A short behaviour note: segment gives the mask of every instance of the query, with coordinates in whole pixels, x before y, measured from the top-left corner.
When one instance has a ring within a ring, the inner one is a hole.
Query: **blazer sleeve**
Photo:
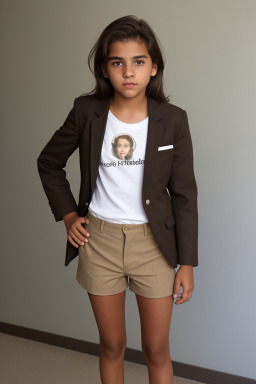
[[[198,266],[198,216],[197,197],[198,195],[197,186],[194,173],[193,158],[193,152],[192,143],[187,114],[184,110],[181,124],[174,140],[174,150],[172,168],[170,178],[168,184],[168,188],[170,193],[175,221],[175,231],[177,251],[177,264],[184,265]]]
[[[56,221],[61,221],[63,216],[68,213],[76,211],[78,212],[77,204],[71,191],[69,182],[66,178],[66,173],[63,168],[65,168],[67,161],[70,156],[76,149],[79,145],[79,136],[76,99],[75,99],[71,110],[65,120],[63,125],[55,132],[49,141],[45,146],[37,159],[37,166],[40,178],[51,209]]]

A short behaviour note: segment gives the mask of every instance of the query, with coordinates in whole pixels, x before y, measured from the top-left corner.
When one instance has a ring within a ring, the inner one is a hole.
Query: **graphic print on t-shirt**
[[[125,123],[119,120],[109,110],[106,127],[103,140],[96,184],[93,194],[91,202],[88,209],[96,216],[100,218],[111,222],[137,224],[149,222],[142,203],[142,190],[145,160],[147,136],[148,130],[148,117],[141,122],[132,124]]]
[[[136,143],[134,138],[131,135],[123,133],[124,134],[119,134],[113,137],[111,144],[112,144],[112,154],[117,158],[123,160],[129,160],[133,157],[133,153],[136,147]]]
[[[111,178],[116,176],[112,173],[113,169],[130,168],[143,168],[145,161],[145,157],[148,123],[148,117],[141,122],[129,124],[119,120],[109,111],[106,129],[104,134],[104,138],[101,152],[100,167],[108,172],[108,169],[112,174]]]
[[[136,142],[133,136],[127,133],[119,133],[113,137],[111,141],[111,145],[104,145],[103,154],[104,152],[104,158],[109,158],[113,157],[117,159],[117,161],[103,162],[101,160],[101,166],[106,167],[112,167],[128,165],[141,165],[145,163],[145,160],[140,158],[140,157],[135,160],[132,160],[136,146]],[[112,153],[105,153],[109,150]]]

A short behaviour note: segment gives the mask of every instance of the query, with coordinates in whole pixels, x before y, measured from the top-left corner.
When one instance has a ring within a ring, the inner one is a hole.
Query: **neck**
[[[111,111],[123,111],[123,113],[128,113],[132,112],[133,113],[144,111],[148,112],[147,98],[144,94],[140,94],[135,97],[131,97],[131,98],[127,97],[123,97],[122,95],[115,93],[112,100],[111,105]]]

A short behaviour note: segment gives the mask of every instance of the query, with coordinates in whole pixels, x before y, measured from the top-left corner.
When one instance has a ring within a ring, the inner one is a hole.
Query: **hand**
[[[185,302],[190,300],[191,298],[194,287],[193,268],[193,266],[187,265],[181,265],[179,269],[176,274],[175,279],[173,296],[174,300],[178,295],[180,290],[180,286],[182,286],[183,290],[182,295],[180,299],[175,301],[175,304],[181,304]]]
[[[71,244],[77,248],[81,245],[84,245],[85,242],[89,242],[86,236],[89,237],[90,235],[88,231],[86,231],[82,224],[89,224],[89,219],[85,216],[86,217],[81,217],[76,213],[78,212],[72,212],[62,217],[65,224],[67,232],[68,240]]]

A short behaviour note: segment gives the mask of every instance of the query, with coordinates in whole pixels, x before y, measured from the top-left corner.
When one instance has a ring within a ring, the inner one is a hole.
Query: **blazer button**
[[[147,206],[148,205],[150,204],[150,200],[148,198],[146,201]]]
[[[86,202],[85,204],[87,207],[88,203],[88,202]]]

